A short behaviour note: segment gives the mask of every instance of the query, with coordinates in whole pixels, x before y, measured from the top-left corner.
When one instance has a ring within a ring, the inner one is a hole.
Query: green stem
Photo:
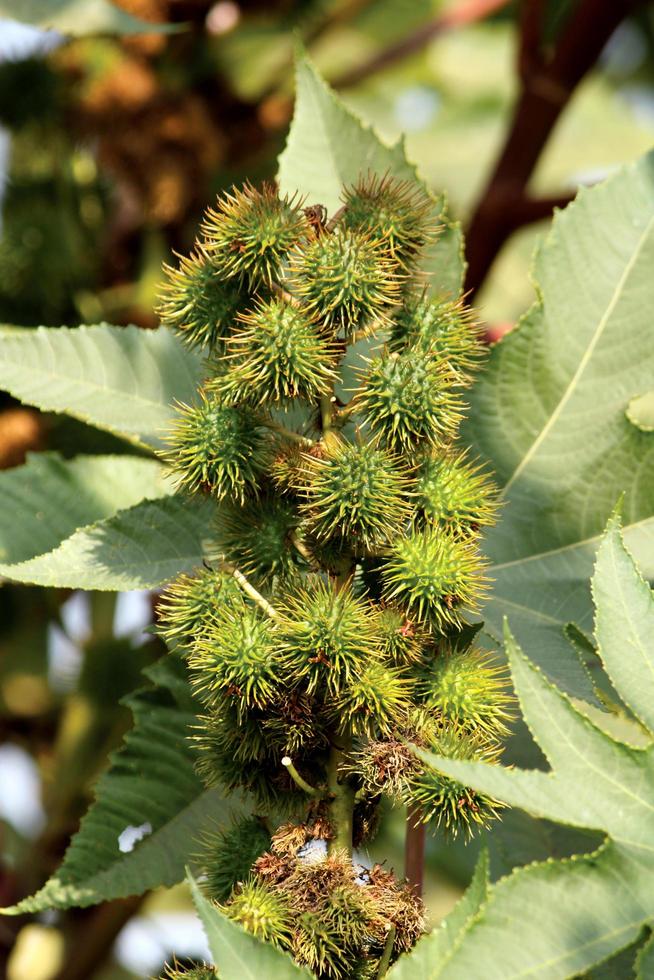
[[[348,855],[352,855],[353,820],[355,790],[348,783],[342,772],[343,765],[350,753],[352,743],[351,736],[340,736],[338,742],[333,744],[330,753],[327,770],[329,791],[331,798],[329,805],[329,819],[333,832],[333,836],[328,845],[329,850],[345,850]]]
[[[276,620],[280,618],[279,614],[269,602],[251,584],[242,573],[234,566],[228,562],[222,561],[219,566],[221,570],[232,576],[242,590],[246,594],[271,618]]]
[[[333,395],[325,395],[320,398],[320,405],[322,429],[323,435],[330,431],[332,427],[334,407]]]
[[[281,761],[282,765],[286,767],[290,775],[298,787],[309,795],[317,797],[322,795],[319,790],[309,784],[298,772],[289,756],[284,756]]]
[[[314,445],[314,441],[310,438],[302,435],[291,430],[272,420],[269,420],[265,423],[266,427],[279,434],[284,438],[290,441],[295,442],[308,448]]]
[[[377,978],[381,978],[387,973],[389,966],[396,935],[396,926],[392,925],[389,930],[385,944],[383,953],[377,974]]]

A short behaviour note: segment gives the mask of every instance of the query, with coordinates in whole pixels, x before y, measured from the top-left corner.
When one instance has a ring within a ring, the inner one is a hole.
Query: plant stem
[[[579,0],[558,37],[552,54],[546,61],[542,52],[538,18],[543,6],[535,0],[524,0],[525,10],[522,20],[522,34],[519,50],[519,65],[522,87],[515,105],[507,136],[494,169],[477,205],[466,234],[466,254],[468,266],[465,288],[469,295],[479,289],[497,255],[509,236],[530,214],[526,189],[537,162],[561,114],[579,83],[594,64],[607,41],[623,19],[638,6],[641,0]]]
[[[269,602],[251,584],[242,573],[236,567],[229,563],[222,561],[219,566],[221,570],[233,577],[241,589],[271,618],[276,620],[280,618],[279,614]]]
[[[387,973],[389,966],[396,935],[396,926],[392,925],[389,930],[384,947],[384,951],[380,962],[377,974],[377,978],[381,978]]]
[[[317,797],[322,795],[319,790],[309,784],[298,772],[289,756],[284,756],[281,761],[282,765],[286,767],[290,775],[298,787],[309,795]]]
[[[418,896],[422,895],[424,880],[424,864],[426,831],[425,826],[421,819],[421,811],[417,808],[409,807],[407,812],[405,846],[405,877],[412,888]]]
[[[342,767],[350,752],[352,743],[351,736],[339,736],[338,741],[332,744],[327,768],[328,784],[331,800],[329,804],[329,819],[334,835],[328,844],[329,850],[345,850],[348,855],[352,856],[353,817],[355,792],[341,772]]]
[[[272,420],[269,420],[265,423],[266,427],[278,433],[286,439],[307,447],[307,448],[313,446],[313,441],[310,437],[303,436],[291,430]]]

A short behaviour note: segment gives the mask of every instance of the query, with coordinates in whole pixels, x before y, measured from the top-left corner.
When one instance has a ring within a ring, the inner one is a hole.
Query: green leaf
[[[411,952],[400,957],[388,974],[389,980],[434,980],[441,975],[440,966],[444,963],[487,898],[489,868],[488,851],[481,852],[472,880],[463,896],[437,929],[421,939]]]
[[[5,17],[45,29],[53,29],[65,34],[80,36],[92,34],[125,34],[158,33],[180,29],[176,26],[149,23],[136,18],[115,6],[110,0],[17,0],[0,0],[0,17]]]
[[[654,391],[650,391],[645,394],[637,397],[631,400],[628,405],[625,413],[629,421],[638,428],[645,432],[654,432]]]
[[[78,530],[53,550],[23,562],[0,566],[0,574],[18,582],[77,589],[122,591],[126,590],[152,588],[184,572],[189,572],[201,564],[204,556],[203,542],[210,530],[215,504],[208,498],[170,496],[161,499],[144,501],[109,518]]]
[[[527,724],[551,766],[551,773],[464,763],[431,756],[431,764],[447,775],[535,815],[572,826],[604,832],[606,841],[595,853],[534,864],[515,871],[491,887],[487,900],[448,959],[445,976],[457,980],[475,975],[475,964],[483,962],[489,980],[507,980],[528,976],[544,980],[564,979],[582,973],[635,942],[654,916],[654,725],[648,719],[649,741],[642,749],[598,726],[525,657],[507,629],[506,644],[515,686]],[[634,683],[640,685],[642,700],[654,701],[654,646],[628,651],[632,639],[619,628],[606,628],[612,607],[625,623],[654,615],[654,595],[645,593],[638,571],[626,554],[613,520],[600,547],[593,584],[600,657],[611,667],[614,686],[625,702],[633,700]],[[610,580],[617,586],[617,599],[606,590]]]
[[[371,128],[362,123],[342,102],[321,77],[307,57],[298,57],[296,74],[296,107],[286,147],[280,157],[278,179],[281,191],[287,193],[298,192],[306,197],[309,203],[322,203],[331,214],[338,210],[343,185],[353,183],[362,175],[369,173],[381,176],[391,174],[399,178],[421,182],[415,167],[407,161],[403,141],[399,141],[391,147],[384,145]],[[436,220],[445,226],[435,246],[427,253],[423,264],[430,277],[431,288],[440,292],[458,296],[461,290],[464,270],[462,238],[459,225],[447,219],[445,198],[441,196],[435,202]]]
[[[483,612],[487,627],[500,636],[502,617],[508,614],[517,637],[554,679],[572,693],[585,695],[590,687],[579,662],[571,655],[562,629],[570,621],[587,630],[593,617],[588,585],[594,552],[606,522],[623,490],[626,540],[647,574],[654,573],[654,439],[627,422],[624,413],[633,396],[647,389],[654,374],[654,345],[646,340],[651,334],[650,310],[654,302],[654,155],[650,155],[590,190],[582,190],[575,202],[557,215],[536,256],[534,273],[539,299],[515,330],[492,350],[488,367],[472,391],[470,415],[461,438],[493,466],[503,490],[505,505],[501,523],[487,535],[485,546],[491,562],[490,574],[495,581],[493,597]]]
[[[67,851],[62,865],[40,891],[4,912],[11,914],[88,905],[144,892],[157,886],[171,886],[183,879],[185,866],[193,861],[199,836],[209,824],[222,821],[244,807],[238,795],[231,795],[227,804],[218,789],[205,790],[194,770],[194,752],[188,735],[190,726],[196,722],[196,707],[190,696],[182,664],[171,656],[146,672],[157,686],[143,689],[126,699],[134,714],[134,726],[121,749],[112,755],[108,771],[97,781],[96,798]],[[128,852],[120,851],[119,838],[127,828],[142,828],[146,835]]]
[[[119,510],[133,506],[145,498],[158,498],[171,493],[162,464],[152,460],[129,456],[101,455],[65,460],[56,453],[29,453],[25,465],[0,472],[0,494],[2,501],[0,512],[0,559],[4,567],[12,563],[22,562],[55,549],[80,527],[114,516]]]
[[[641,576],[632,574],[633,562],[622,542],[618,520],[613,518],[599,549],[592,586],[593,598],[596,610],[595,633],[599,652],[606,672],[615,688],[619,685],[624,702],[650,731],[654,732],[654,700],[651,695],[654,688],[654,607],[649,586]],[[643,686],[643,678],[650,675],[650,686]]]
[[[187,876],[195,906],[204,928],[215,966],[224,980],[262,980],[267,977],[273,980],[298,980],[302,978],[310,978],[312,974],[295,964],[287,954],[260,940],[232,921],[204,897],[190,871]]]
[[[174,401],[189,402],[194,398],[202,376],[200,354],[188,349],[170,329],[144,330],[133,327],[102,326],[69,328],[5,329],[0,332],[0,386],[22,401],[44,410],[64,413],[123,437],[137,445],[159,448],[174,416]]]

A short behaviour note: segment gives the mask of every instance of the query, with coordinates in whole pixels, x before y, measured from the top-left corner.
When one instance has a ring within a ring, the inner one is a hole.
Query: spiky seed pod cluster
[[[369,870],[354,865],[347,853],[336,850],[328,856],[317,859],[312,856],[312,843],[317,843],[310,828],[301,825],[294,828],[282,827],[273,838],[271,850],[255,861],[251,878],[235,888],[221,910],[252,933],[290,952],[296,960],[324,980],[342,980],[377,975],[386,946],[391,941],[391,959],[412,946],[424,928],[424,912],[421,902],[410,889],[397,884],[392,876],[378,865]]]
[[[495,518],[495,493],[488,477],[453,444],[465,409],[464,392],[479,361],[479,332],[459,300],[427,297],[418,262],[436,233],[433,202],[426,192],[387,178],[369,177],[344,190],[344,209],[330,221],[315,208],[306,214],[297,199],[280,197],[273,188],[233,190],[208,213],[193,254],[168,276],[162,301],[163,321],[207,352],[205,381],[192,406],[180,406],[165,455],[181,490],[212,496],[217,516],[207,530],[208,568],[172,583],[160,602],[161,629],[170,642],[182,647],[194,691],[205,711],[197,723],[198,770],[207,783],[250,793],[261,817],[286,815],[295,821],[257,858],[264,834],[252,824],[252,853],[239,824],[218,840],[206,862],[209,888],[231,916],[255,934],[289,951],[319,977],[375,977],[392,933],[392,959],[416,940],[422,921],[404,889],[378,868],[359,881],[347,852],[375,832],[381,794],[420,810],[421,819],[452,836],[483,827],[499,806],[435,772],[413,751],[412,745],[457,758],[496,759],[511,717],[506,675],[476,647],[466,617],[477,610],[486,588],[478,534]],[[324,843],[308,849],[307,820]]]

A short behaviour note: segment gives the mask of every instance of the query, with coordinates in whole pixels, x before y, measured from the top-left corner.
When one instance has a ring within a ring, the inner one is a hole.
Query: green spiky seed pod
[[[278,625],[279,647],[284,654],[286,664],[294,676],[305,681],[308,692],[327,690],[336,694],[356,676],[365,662],[378,656],[379,636],[374,618],[367,603],[356,598],[345,589],[338,592],[319,579],[310,589],[299,589],[287,597],[281,612],[282,618]]]
[[[361,179],[352,187],[346,188],[342,196],[346,208],[340,221],[346,228],[364,233],[387,248],[395,262],[408,269],[414,264],[418,252],[429,242],[435,238],[436,226],[435,216],[436,212],[435,202],[422,187],[411,181],[403,181],[387,176],[370,175]]]
[[[241,708],[258,707],[268,704],[273,700],[279,683],[279,661],[275,654],[272,622],[257,609],[244,607],[236,617],[230,608],[221,606],[216,610],[211,626],[196,641],[189,659],[194,687],[204,702],[210,705],[219,704],[225,697],[233,699]]]
[[[244,789],[252,795],[261,812],[293,812],[306,804],[306,793],[298,790],[281,761],[283,752],[271,742],[262,725],[262,714],[256,711],[248,712],[229,710],[222,706],[219,712],[201,718],[196,743],[199,752],[197,766],[198,772],[207,786],[218,786],[229,791]],[[295,764],[302,770],[302,762],[298,759]]]
[[[351,443],[333,439],[326,445],[322,457],[306,454],[301,476],[306,500],[304,509],[309,521],[311,533],[321,541],[340,536],[348,540],[359,553],[373,550],[378,546],[386,543],[401,531],[410,513],[410,485],[407,470],[397,458],[382,448],[361,442]]]
[[[379,434],[391,448],[404,452],[411,452],[421,444],[439,446],[453,438],[462,417],[462,402],[455,388],[455,379],[445,360],[428,352],[411,350],[401,354],[385,350],[381,356],[373,360],[359,390],[355,396],[359,408],[373,432]]]
[[[178,417],[168,441],[170,446],[162,455],[176,474],[178,486],[192,492],[208,489],[219,499],[230,497],[242,502],[248,493],[256,493],[260,478],[268,468],[272,454],[269,431],[262,425],[260,417],[251,410],[226,406],[217,399],[202,393],[200,403],[195,406],[181,406]]]
[[[163,325],[176,330],[187,344],[202,346],[212,349],[219,347],[228,335],[238,310],[247,300],[240,289],[238,283],[221,281],[215,268],[202,250],[198,250],[188,257],[180,256],[178,268],[164,264],[165,281],[161,288],[160,301],[156,311]]]
[[[201,858],[204,877],[203,887],[210,898],[218,902],[226,902],[236,884],[247,878],[256,859],[268,850],[271,837],[261,821],[254,816],[239,821],[227,830],[207,835],[203,841],[203,852]]]
[[[169,644],[177,642],[187,646],[197,638],[211,621],[214,613],[221,605],[241,604],[242,598],[241,593],[232,576],[220,571],[202,569],[193,575],[181,575],[171,583],[161,596],[157,604],[157,614],[160,631]]]
[[[397,541],[382,571],[386,599],[395,601],[427,623],[432,623],[438,628],[462,626],[462,607],[474,611],[485,592],[485,583],[482,575],[483,561],[472,540],[455,538],[434,527],[429,527]]]
[[[430,667],[422,685],[422,695],[428,707],[436,712],[446,722],[456,726],[463,731],[481,731],[492,737],[503,737],[509,733],[508,724],[515,715],[511,709],[515,699],[511,693],[509,676],[505,667],[494,662],[489,654],[474,648],[439,656]]]
[[[267,494],[255,501],[249,501],[240,507],[228,504],[222,506],[218,514],[216,527],[217,545],[224,558],[235,565],[243,574],[260,582],[269,582],[276,576],[285,577],[293,573],[301,559],[299,553],[292,545],[290,538],[299,521],[296,509],[285,499]]]
[[[218,974],[212,967],[206,966],[199,966],[188,968],[180,968],[176,965],[166,966],[166,971],[161,980],[218,980]]]
[[[297,930],[294,937],[293,950],[294,957],[298,963],[309,968],[316,976],[338,980],[346,977],[349,967],[347,952],[342,946],[341,937],[328,927],[319,915],[311,912],[304,912],[300,917]]]
[[[401,281],[394,264],[381,244],[361,233],[338,228],[334,232],[321,234],[291,254],[289,276],[294,291],[319,320],[347,337],[360,327],[374,320],[386,321],[390,311],[398,302]]]
[[[262,940],[277,946],[288,945],[291,937],[293,920],[292,910],[279,891],[274,891],[260,880],[253,879],[246,882],[237,890],[228,903],[222,906],[222,910],[229,918],[243,926],[246,930]]]
[[[429,636],[421,624],[408,617],[404,611],[392,605],[383,605],[378,612],[378,624],[383,640],[381,655],[383,659],[397,666],[414,665],[421,661]]]
[[[477,792],[425,765],[411,780],[405,802],[420,809],[423,815],[423,822],[429,823],[453,839],[462,834],[468,839],[478,830],[486,828],[496,818],[504,805],[488,796]],[[499,746],[467,732],[452,728],[444,729],[429,746],[430,751],[449,759],[497,764],[501,754]]]
[[[460,383],[468,384],[471,372],[479,368],[487,350],[482,341],[482,332],[472,310],[465,306],[462,299],[453,301],[443,298],[432,298],[424,291],[406,297],[402,306],[394,313],[388,344],[391,350],[401,352],[407,348],[418,349],[436,354],[448,363]]]
[[[465,452],[431,452],[421,463],[418,471],[416,488],[418,513],[431,523],[460,536],[476,532],[481,528],[495,523],[498,506],[497,489],[480,466],[468,461]]]
[[[410,707],[411,681],[401,670],[387,666],[377,661],[371,660],[361,666],[360,671],[355,674],[335,702],[333,708],[335,721],[342,731],[350,731],[355,735],[387,734],[404,720]]]
[[[216,390],[227,403],[247,402],[254,404],[283,404],[295,398],[314,400],[331,389],[336,379],[335,365],[342,351],[336,343],[320,331],[315,321],[307,311],[280,298],[274,297],[269,300],[259,302],[252,311],[239,315],[238,328],[228,342],[225,363],[229,367],[207,386]]]
[[[207,210],[202,226],[205,249],[215,267],[224,278],[245,276],[253,283],[270,284],[279,278],[281,268],[290,249],[297,245],[310,230],[299,200],[294,197],[279,197],[273,184],[264,184],[259,190],[247,183],[242,189],[235,188],[218,199],[216,208]]]

